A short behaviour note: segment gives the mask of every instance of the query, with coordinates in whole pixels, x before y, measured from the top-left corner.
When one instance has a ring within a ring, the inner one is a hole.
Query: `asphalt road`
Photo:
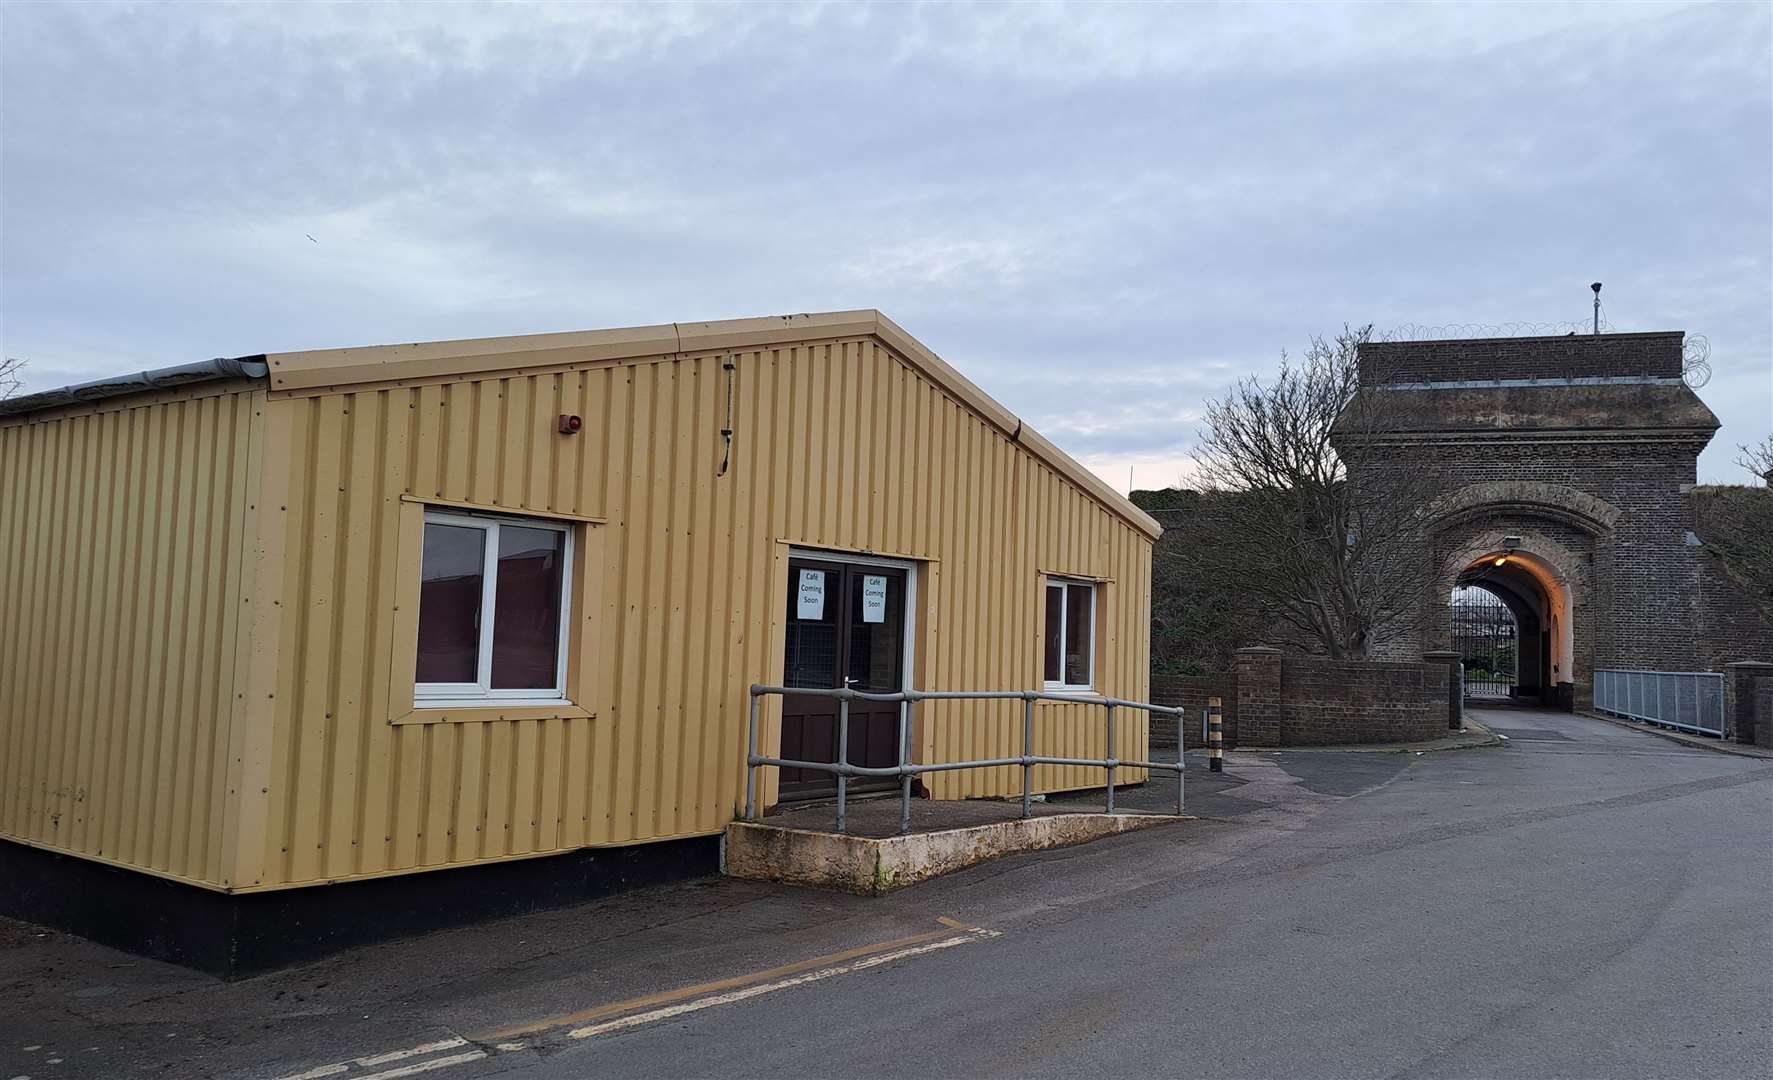
[[[1427,754],[1234,754],[1226,781],[1200,793],[1205,819],[1061,851],[1007,859],[878,900],[718,880],[364,950],[298,970],[227,985],[16,924],[0,955],[0,1079],[119,1075],[279,1077],[332,1068],[339,1080],[684,1076],[1767,1077],[1773,1057],[1773,763],[1689,748],[1594,720],[1552,713],[1498,712],[1481,718],[1511,739],[1508,746]]]

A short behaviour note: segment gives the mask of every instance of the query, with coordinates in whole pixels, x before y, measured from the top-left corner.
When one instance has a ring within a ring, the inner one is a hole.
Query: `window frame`
[[[1097,658],[1096,654],[1097,626],[1100,610],[1102,582],[1090,579],[1046,574],[1042,581],[1042,603],[1040,607],[1042,622],[1042,664],[1043,690],[1052,693],[1092,694],[1096,692]],[[1090,593],[1089,639],[1083,654],[1087,663],[1086,681],[1082,683],[1065,682],[1065,660],[1067,651],[1069,627],[1069,589],[1074,586],[1086,587]],[[1059,591],[1061,602],[1059,616],[1059,680],[1045,679],[1045,622],[1052,589]]]
[[[423,511],[420,534],[431,524],[478,529],[484,533],[482,572],[481,613],[475,682],[429,683],[415,680],[413,684],[413,709],[438,709],[509,706],[553,706],[568,702],[569,649],[572,618],[573,571],[577,530],[572,523],[540,518],[441,510],[426,507]],[[559,616],[557,629],[555,678],[553,688],[495,688],[491,686],[492,656],[496,617],[499,534],[502,525],[557,532],[564,535],[559,580]],[[422,625],[422,598],[415,616],[415,625]],[[423,564],[421,556],[419,571],[422,597]]]

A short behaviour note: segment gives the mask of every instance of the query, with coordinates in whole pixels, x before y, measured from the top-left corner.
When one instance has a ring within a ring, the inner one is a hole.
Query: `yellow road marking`
[[[573,1029],[568,1032],[569,1038],[582,1039],[642,1026],[678,1016],[744,1000],[911,957],[971,943],[985,936],[996,936],[997,932],[979,930],[942,937],[937,940],[884,953],[878,953],[850,962],[822,968],[786,978],[752,985],[742,989],[700,997],[678,1004],[625,1015],[599,1023]]]
[[[944,929],[844,950],[765,970],[651,994],[467,1037],[472,1042],[483,1045],[505,1041],[562,1027],[587,1025],[626,1013],[668,1005],[707,995],[719,994],[880,953],[898,950],[951,936],[955,930],[975,930],[979,929],[944,917],[937,919]]]

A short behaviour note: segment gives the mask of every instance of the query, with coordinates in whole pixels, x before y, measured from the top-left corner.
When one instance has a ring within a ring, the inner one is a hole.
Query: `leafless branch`
[[[25,358],[8,357],[0,358],[0,400],[4,400],[14,395],[22,385],[22,371],[26,364]]]

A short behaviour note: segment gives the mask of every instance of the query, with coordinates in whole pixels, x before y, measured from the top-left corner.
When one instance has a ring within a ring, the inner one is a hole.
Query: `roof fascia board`
[[[679,345],[674,324],[617,329],[267,354],[272,390],[292,390],[397,381],[412,378],[490,374],[500,370],[674,353]]]
[[[274,390],[295,390],[442,376],[495,374],[499,371],[673,355],[678,353],[751,348],[821,337],[863,336],[874,332],[879,313],[871,311],[848,311],[585,331],[268,354],[271,384]]]

